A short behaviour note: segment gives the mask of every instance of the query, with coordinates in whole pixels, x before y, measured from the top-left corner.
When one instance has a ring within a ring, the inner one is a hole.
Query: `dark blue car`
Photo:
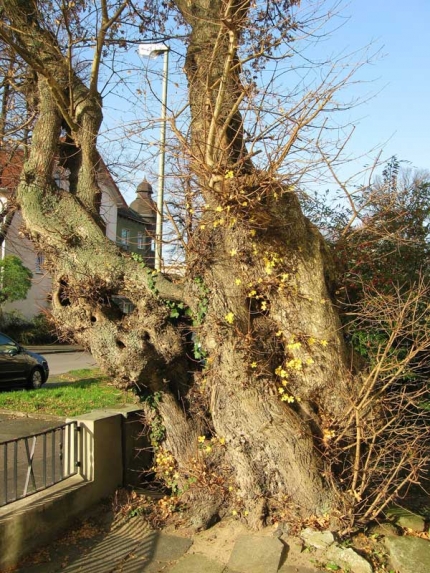
[[[8,336],[0,333],[0,388],[7,386],[23,386],[35,389],[39,388],[47,381],[49,374],[49,369],[47,361],[43,356],[25,349]]]

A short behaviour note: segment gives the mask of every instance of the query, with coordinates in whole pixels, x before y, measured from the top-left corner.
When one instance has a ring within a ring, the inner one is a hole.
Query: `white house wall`
[[[112,197],[109,187],[103,183],[99,183],[102,192],[101,201],[100,214],[105,222],[106,226],[106,237],[115,242],[117,233],[117,200]]]
[[[46,271],[37,264],[38,258],[37,253],[32,243],[21,233],[22,224],[22,217],[19,211],[15,213],[8,229],[5,242],[4,255],[14,255],[19,257],[23,263],[33,274],[32,285],[26,299],[9,303],[5,303],[3,307],[3,312],[7,312],[16,311],[21,314],[27,319],[32,318],[50,307],[48,300],[48,296],[52,290],[52,280]]]

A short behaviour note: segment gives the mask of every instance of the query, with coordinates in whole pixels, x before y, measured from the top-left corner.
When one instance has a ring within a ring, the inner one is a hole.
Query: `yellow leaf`
[[[225,315],[225,319],[229,324],[233,324],[235,318],[234,313],[230,312]]]

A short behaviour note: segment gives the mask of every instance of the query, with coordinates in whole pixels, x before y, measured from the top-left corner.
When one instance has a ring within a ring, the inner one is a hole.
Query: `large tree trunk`
[[[207,356],[202,393],[209,428],[226,442],[226,459],[234,474],[237,490],[254,526],[263,521],[269,499],[287,499],[304,516],[327,513],[342,502],[324,478],[324,467],[318,451],[324,448],[324,439],[350,402],[351,394],[345,350],[339,320],[330,296],[332,270],[324,242],[318,231],[303,217],[295,192],[277,183],[275,174],[254,169],[243,142],[243,125],[237,104],[243,92],[240,85],[237,46],[249,2],[228,3],[194,2],[195,10],[191,11],[187,2],[177,2],[192,28],[186,64],[192,114],[191,154],[207,208],[190,247],[190,278],[201,280],[207,289],[208,307],[203,323],[195,332]],[[180,450],[174,453],[180,459]]]
[[[101,120],[100,99],[75,76],[70,80],[65,62],[52,37],[32,26],[33,45],[20,53],[38,71],[40,103],[39,117],[33,135],[31,152],[20,183],[18,197],[28,229],[47,254],[56,287],[53,300],[53,313],[62,330],[89,348],[102,367],[122,385],[137,385],[144,394],[154,395],[155,418],[164,431],[158,446],[172,455],[179,485],[187,490],[186,497],[193,505],[193,526],[206,527],[215,516],[239,505],[251,526],[260,527],[269,512],[283,503],[284,510],[303,518],[335,511],[344,502],[328,481],[323,460],[324,440],[350,402],[351,392],[344,345],[337,315],[330,297],[330,262],[321,236],[303,216],[294,191],[279,184],[274,173],[256,170],[247,154],[238,102],[242,99],[237,52],[240,30],[245,23],[249,2],[187,2],[176,2],[192,29],[186,64],[192,119],[191,164],[208,207],[189,248],[188,274],[181,285],[173,284],[126,257],[104,237],[97,210],[98,201],[96,137]],[[164,299],[185,301],[193,311],[196,325],[194,333],[206,354],[203,372],[194,372],[186,355],[190,348],[183,330],[171,323]],[[65,126],[74,151],[65,158],[72,173],[70,194],[57,189],[52,178],[53,159],[58,153],[61,129]],[[124,316],[111,302],[113,295],[126,295],[137,307],[130,316]],[[16,29],[26,30],[28,22],[11,12]],[[18,0],[8,0],[6,4],[21,10]],[[42,36],[47,52],[39,54]],[[28,41],[23,32],[22,45]]]

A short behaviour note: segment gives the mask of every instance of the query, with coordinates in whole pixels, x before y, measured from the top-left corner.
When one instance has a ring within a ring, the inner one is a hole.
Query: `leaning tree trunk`
[[[237,46],[250,2],[225,3],[220,0],[195,2],[180,0],[176,2],[192,29],[186,62],[192,123],[191,165],[207,207],[189,247],[188,273],[181,284],[174,284],[120,253],[104,236],[97,209],[98,202],[96,137],[101,120],[100,98],[71,72],[53,36],[40,29],[36,13],[22,14],[23,4],[17,0],[4,0],[14,27],[13,40],[3,25],[1,36],[17,46],[21,56],[38,72],[39,115],[33,134],[30,156],[19,185],[18,196],[25,221],[33,239],[45,250],[54,280],[53,313],[62,330],[90,349],[100,365],[122,385],[135,385],[152,398],[152,424],[159,430],[158,457],[161,466],[166,462],[169,481],[187,492],[184,497],[192,504],[194,527],[204,527],[228,509],[238,507],[253,528],[261,525],[270,511],[278,509],[305,517],[337,510],[343,502],[326,477],[322,454],[326,438],[349,401],[349,378],[339,321],[330,297],[330,264],[322,238],[302,214],[294,191],[279,184],[274,173],[255,169],[244,145],[242,119],[238,109],[244,93],[240,84]],[[205,368],[193,375],[187,355],[189,347],[183,330],[171,323],[165,300],[185,301],[194,315],[194,335],[205,353]],[[58,189],[53,179],[53,158],[58,156],[61,130],[72,150],[64,159],[71,172],[70,193]],[[126,317],[111,303],[114,295],[127,296],[137,308]]]

